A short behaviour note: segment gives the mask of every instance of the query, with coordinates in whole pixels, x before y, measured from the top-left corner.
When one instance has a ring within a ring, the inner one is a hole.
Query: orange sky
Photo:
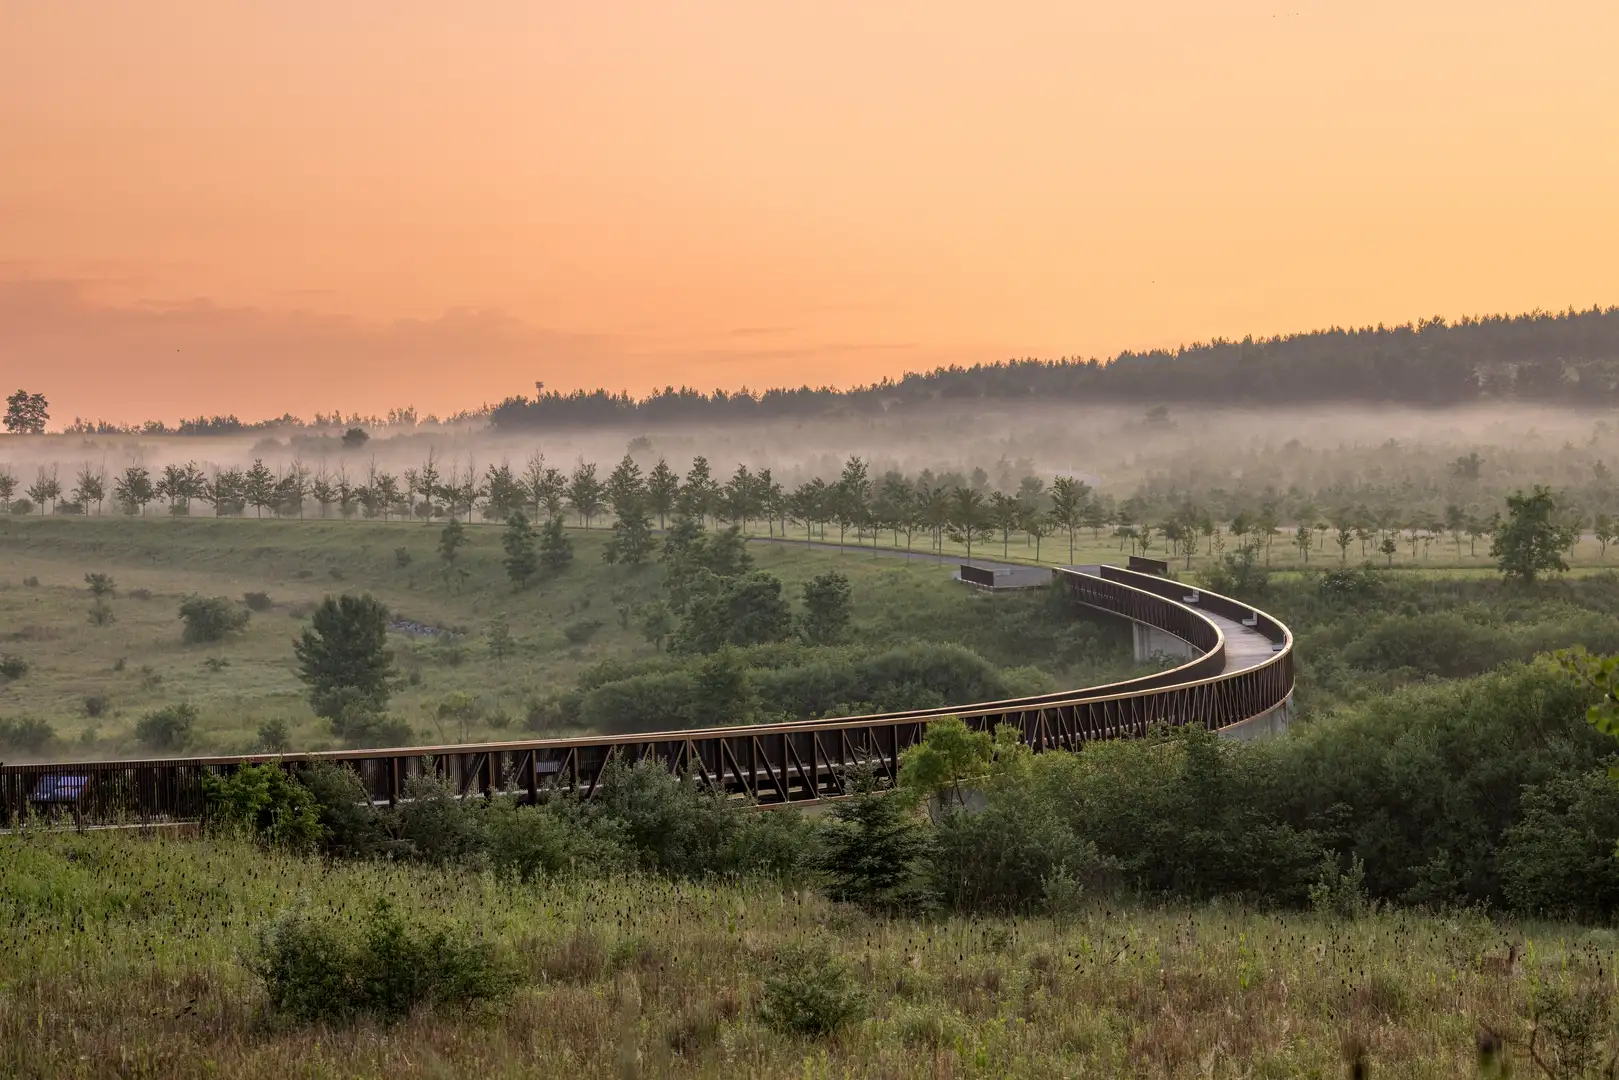
[[[310,0],[0,0],[0,384],[47,392],[58,423],[78,414],[127,419],[232,410],[245,416],[405,404],[447,412],[546,382],[553,387],[850,383],[941,363],[1109,352],[1213,336],[1619,301],[1619,11],[1613,0],[1145,0],[1125,3],[928,1]]]

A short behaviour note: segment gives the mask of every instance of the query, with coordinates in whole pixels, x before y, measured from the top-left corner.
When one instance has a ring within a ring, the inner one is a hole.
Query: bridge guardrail
[[[1034,749],[1076,749],[1086,741],[1144,735],[1153,724],[1229,726],[1284,704],[1293,688],[1292,636],[1281,622],[1236,600],[1200,590],[1197,606],[1238,622],[1253,615],[1256,629],[1277,645],[1276,655],[1251,668],[1226,673],[1226,641],[1218,625],[1184,602],[1184,584],[1106,565],[1096,574],[1056,570],[1057,580],[1076,602],[1156,627],[1186,641],[1201,653],[1176,668],[1124,682],[1002,701],[886,714],[770,724],[523,741],[276,755],[246,755],[129,761],[0,765],[0,824],[11,824],[28,811],[58,814],[83,823],[193,821],[204,815],[203,776],[227,774],[245,764],[273,762],[294,770],[324,760],[353,768],[376,803],[394,803],[403,796],[410,778],[430,773],[444,778],[463,796],[507,791],[532,801],[559,790],[591,795],[611,758],[656,759],[677,773],[689,772],[733,795],[772,804],[842,795],[844,770],[857,759],[869,759],[892,778],[902,752],[920,740],[929,721],[956,715],[979,731],[1011,723]]]

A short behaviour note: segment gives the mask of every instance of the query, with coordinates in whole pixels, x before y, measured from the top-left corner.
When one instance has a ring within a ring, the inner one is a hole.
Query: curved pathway
[[[1042,568],[973,559],[971,567],[1049,579],[1078,603],[1130,620],[1136,625],[1138,648],[1183,655],[1180,666],[1121,682],[1014,699],[936,709],[758,725],[693,728],[557,739],[298,754],[0,766],[0,827],[27,811],[71,812],[80,823],[180,821],[201,817],[203,780],[255,762],[295,768],[322,760],[354,768],[376,802],[397,802],[410,777],[430,772],[448,780],[463,796],[506,792],[531,801],[562,790],[589,797],[613,759],[655,760],[677,773],[694,775],[729,794],[767,804],[841,796],[847,767],[857,761],[873,762],[892,778],[905,749],[921,740],[929,722],[953,715],[979,731],[1012,725],[1034,749],[1076,749],[1087,741],[1138,736],[1161,724],[1202,726],[1246,738],[1286,723],[1293,687],[1292,634],[1282,623],[1250,605],[1174,581],[1110,565]],[[930,559],[905,552],[872,549],[877,554]]]

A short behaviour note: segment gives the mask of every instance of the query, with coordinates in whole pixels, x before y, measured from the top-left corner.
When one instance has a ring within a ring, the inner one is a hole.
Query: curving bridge
[[[555,739],[335,752],[106,762],[0,765],[0,824],[10,824],[24,812],[69,813],[80,823],[193,821],[203,814],[202,776],[227,773],[245,763],[276,762],[288,767],[328,760],[353,768],[377,803],[399,801],[409,778],[429,773],[444,777],[463,796],[508,792],[533,801],[558,791],[591,795],[613,757],[657,760],[675,772],[695,775],[731,795],[769,805],[841,796],[845,767],[865,758],[892,778],[902,752],[919,741],[930,721],[954,715],[980,731],[1013,724],[1033,749],[1076,749],[1087,741],[1141,736],[1154,724],[1199,725],[1238,737],[1252,737],[1286,725],[1294,683],[1293,638],[1286,625],[1247,604],[1145,572],[1107,565],[1014,571],[1053,579],[1076,603],[1133,621],[1138,659],[1157,653],[1183,657],[1183,664],[1138,679],[1046,695],[920,711],[784,723]],[[979,562],[962,570],[963,581],[994,587],[996,573],[1014,569]]]

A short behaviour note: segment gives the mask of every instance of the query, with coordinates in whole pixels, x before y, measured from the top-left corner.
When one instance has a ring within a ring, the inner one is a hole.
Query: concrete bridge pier
[[[1165,656],[1183,660],[1194,658],[1200,654],[1196,648],[1182,639],[1168,632],[1142,622],[1132,622],[1133,652],[1136,663],[1147,663],[1156,656]]]

